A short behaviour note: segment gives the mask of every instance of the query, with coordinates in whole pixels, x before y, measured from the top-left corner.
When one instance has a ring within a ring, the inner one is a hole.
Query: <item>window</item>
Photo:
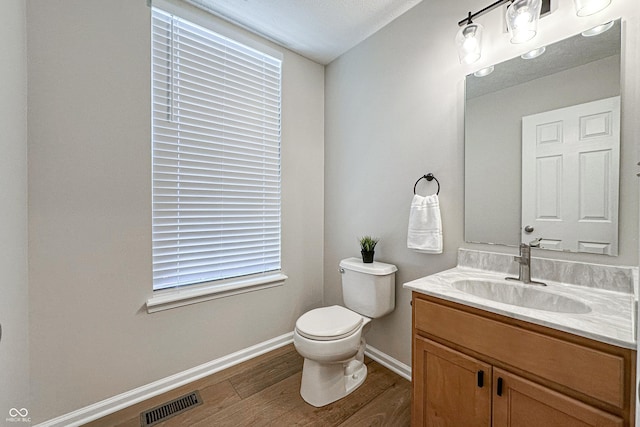
[[[234,278],[249,278],[279,271],[281,223],[280,204],[280,139],[281,61],[154,7],[152,13],[152,55],[153,253],[153,290],[218,281],[223,284]]]

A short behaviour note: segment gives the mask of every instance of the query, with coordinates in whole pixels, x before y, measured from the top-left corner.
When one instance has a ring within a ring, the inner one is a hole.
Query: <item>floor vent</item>
[[[141,413],[140,417],[141,423],[141,427],[148,427],[153,426],[170,418],[202,404],[202,400],[198,391],[195,391],[184,396],[180,397],[148,411]]]

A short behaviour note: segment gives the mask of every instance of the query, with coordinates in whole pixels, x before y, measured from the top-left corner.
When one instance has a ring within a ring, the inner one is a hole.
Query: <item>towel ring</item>
[[[425,179],[428,181],[430,181],[435,180],[438,186],[438,188],[436,194],[437,195],[438,195],[440,190],[440,186],[439,182],[432,173],[427,173],[429,174],[424,175],[418,179],[414,185],[414,196],[416,193],[416,187],[419,181],[423,179]]]

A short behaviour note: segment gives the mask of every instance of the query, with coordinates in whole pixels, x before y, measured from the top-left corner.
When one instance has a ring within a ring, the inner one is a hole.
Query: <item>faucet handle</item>
[[[529,246],[535,248],[539,248],[541,243],[542,238],[540,237],[535,239],[529,243]]]

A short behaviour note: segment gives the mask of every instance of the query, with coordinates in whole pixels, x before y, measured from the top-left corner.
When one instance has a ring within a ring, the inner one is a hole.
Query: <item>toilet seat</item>
[[[346,308],[335,305],[334,306],[324,307],[312,310],[306,313],[299,318],[296,323],[296,331],[302,336],[311,340],[326,341],[335,340],[347,337],[353,334],[363,323],[363,317],[360,315]]]

